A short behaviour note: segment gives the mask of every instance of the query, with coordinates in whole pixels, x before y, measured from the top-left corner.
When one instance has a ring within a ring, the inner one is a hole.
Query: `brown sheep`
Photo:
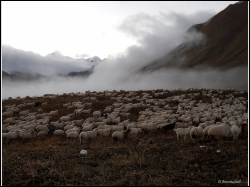
[[[244,122],[240,125],[241,132],[241,136],[243,139],[247,138],[248,134],[248,123]]]

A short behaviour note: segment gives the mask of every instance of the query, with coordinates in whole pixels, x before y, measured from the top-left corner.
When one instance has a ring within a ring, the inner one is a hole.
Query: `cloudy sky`
[[[2,69],[7,72],[18,71],[41,73],[46,76],[52,76],[62,73],[66,74],[70,71],[81,71],[88,68],[82,63],[71,58],[86,58],[97,56],[104,60],[96,66],[94,72],[86,79],[55,77],[49,81],[39,81],[34,84],[30,83],[2,82],[2,98],[12,97],[39,96],[50,93],[59,94],[74,92],[113,90],[149,90],[153,89],[204,88],[225,88],[248,89],[248,72],[246,68],[238,68],[222,72],[214,69],[202,71],[169,69],[140,74],[135,72],[146,65],[159,59],[185,41],[195,45],[207,40],[201,32],[186,32],[192,25],[207,22],[212,17],[222,11],[230,4],[235,4],[237,1],[223,1],[173,2],[169,1],[153,2],[96,2],[89,1],[75,2],[69,1],[67,2],[1,2],[2,44]],[[72,57],[67,59],[43,57],[55,51],[62,55]]]
[[[189,1],[185,2],[167,1],[123,2],[119,1],[115,2],[81,1],[76,2],[72,1],[64,2],[7,2],[1,2],[1,14],[2,44],[11,46],[15,48],[33,52],[44,56],[53,52],[57,51],[66,56],[69,56],[74,58],[98,56],[102,59],[126,51],[129,46],[137,46],[144,45],[145,36],[154,32],[161,32],[163,26],[174,27],[178,24],[182,24],[184,30],[192,24],[206,21],[212,16],[226,8],[229,4],[233,4],[238,1]]]

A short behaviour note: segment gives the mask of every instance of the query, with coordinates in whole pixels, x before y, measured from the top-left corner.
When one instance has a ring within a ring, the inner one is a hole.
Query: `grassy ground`
[[[160,131],[151,133],[139,134],[137,138],[127,137],[129,138],[113,144],[111,136],[103,139],[90,140],[81,145],[76,141],[67,141],[65,137],[56,137],[52,135],[54,129],[50,129],[49,135],[45,137],[38,137],[30,141],[20,142],[19,140],[6,144],[2,143],[2,186],[9,186],[15,185],[30,186],[39,185],[48,186],[70,186],[74,185],[78,186],[82,185],[87,186],[94,185],[111,186],[115,185],[119,186],[126,185],[146,186],[187,185],[208,186],[212,185],[235,186],[246,186],[248,183],[248,141],[242,139],[235,141],[230,139],[198,141],[194,143],[189,139],[185,141],[176,139],[176,135],[172,130],[165,133]],[[62,104],[72,101],[82,101],[82,98],[72,97],[58,97],[57,100],[41,108],[46,112],[58,109],[60,115],[52,118],[51,121],[56,121],[62,116],[74,112],[62,107]],[[93,111],[99,109],[103,109],[107,106],[113,103],[105,97],[99,99],[99,102],[92,106]],[[130,119],[136,121],[139,115],[139,110],[133,110]],[[203,102],[211,102],[211,98],[204,97],[200,96],[197,100],[203,100]],[[3,106],[13,103],[23,103],[23,101],[6,101]],[[30,107],[31,112],[35,111],[42,106]],[[82,149],[88,150],[87,155],[80,155]],[[75,118],[78,119],[90,117],[92,115],[88,115]],[[175,106],[179,103],[169,103],[169,105]],[[27,98],[25,102],[31,102],[31,98]],[[232,184],[230,181],[234,182],[237,181],[241,183]],[[42,102],[42,98],[36,99]]]

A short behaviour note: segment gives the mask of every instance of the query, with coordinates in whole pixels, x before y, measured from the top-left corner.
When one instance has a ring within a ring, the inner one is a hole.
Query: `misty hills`
[[[67,56],[64,56],[57,52],[52,53],[45,56],[41,56],[32,52],[28,52],[16,49],[9,46],[2,46],[3,53],[2,58],[2,64],[3,69],[2,74],[2,80],[23,81],[28,81],[53,78],[54,76],[69,77],[87,77],[94,72],[94,68],[103,61],[99,57],[95,56],[90,58],[85,59],[83,58],[79,59],[75,59]]]
[[[37,73],[25,72],[15,71],[8,73],[4,71],[2,71],[2,79],[5,80],[19,81],[25,81],[36,80],[46,78],[46,76],[42,75],[43,74]]]
[[[243,1],[230,5],[222,11],[208,20],[207,22],[199,24],[194,25],[185,32],[190,33],[201,32],[204,36],[203,41],[195,43],[185,42],[181,44],[174,49],[168,53],[162,58],[152,62],[140,69],[140,72],[151,71],[163,68],[167,68],[172,67],[184,69],[188,68],[191,69],[203,69],[209,67],[220,69],[230,69],[236,67],[244,66],[248,66],[248,1]]]

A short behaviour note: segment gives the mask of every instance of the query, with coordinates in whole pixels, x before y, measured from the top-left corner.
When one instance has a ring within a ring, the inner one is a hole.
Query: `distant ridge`
[[[186,68],[200,69],[210,67],[220,69],[228,69],[241,66],[248,66],[248,1],[243,1],[230,5],[222,11],[208,20],[207,22],[199,24],[194,25],[186,31],[188,32],[197,31],[203,33],[206,37],[205,44],[201,44],[197,46],[190,47],[188,43],[183,43],[164,56],[164,57],[153,62],[142,68],[140,71],[153,71],[161,68],[165,68],[172,67],[185,69]]]

